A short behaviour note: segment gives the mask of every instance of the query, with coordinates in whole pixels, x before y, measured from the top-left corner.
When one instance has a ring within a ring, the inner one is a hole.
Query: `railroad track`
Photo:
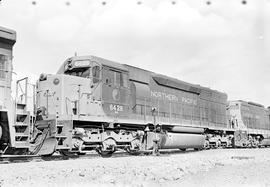
[[[136,156],[152,156],[152,151],[150,150],[148,151],[143,151],[136,155],[132,155],[124,151],[118,151],[108,156],[102,156],[97,153],[94,151],[85,155],[80,155],[64,156],[58,153],[55,154],[51,156],[47,156],[29,155],[4,155],[0,156],[0,164],[22,163],[25,162],[34,162],[55,161],[69,160],[80,159],[89,159],[102,158],[100,157],[107,158],[127,157]],[[160,150],[158,155],[155,156],[168,156],[178,154],[188,154],[196,152],[200,152],[197,150],[189,149],[185,151],[178,150],[172,149],[174,150]],[[212,149],[203,149],[199,151],[205,151],[210,150]],[[234,149],[232,148],[225,148],[228,149]]]
[[[4,155],[0,156],[0,164],[22,163],[27,162],[35,162],[54,161],[72,160],[77,159],[91,159],[103,157],[105,158],[108,157],[113,158],[122,157],[141,156],[147,156],[152,155],[152,151],[144,151],[137,155],[132,155],[128,153],[123,151],[113,153],[111,156],[102,156],[96,153],[91,153],[84,155],[79,155],[65,156],[58,154],[53,155],[48,157],[44,156],[32,155]],[[199,151],[191,150],[184,151],[178,150],[161,150],[158,155],[159,156],[169,156],[175,154],[189,154],[194,152],[198,152]]]
[[[77,155],[68,156],[64,156],[59,154],[57,154],[47,157],[47,156],[29,155],[5,155],[0,157],[0,164],[20,163],[25,162],[35,162],[52,161],[71,160],[74,159],[93,158],[101,157],[100,155],[96,154]],[[110,157],[115,157],[116,155],[120,156],[124,156],[124,153],[123,152],[119,153],[116,153]]]

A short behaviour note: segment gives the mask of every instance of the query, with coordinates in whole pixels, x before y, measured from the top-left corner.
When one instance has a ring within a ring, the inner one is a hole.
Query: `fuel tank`
[[[205,135],[200,134],[186,133],[158,133],[151,132],[147,133],[147,149],[152,149],[153,147],[153,142],[156,141],[158,142],[158,147],[161,149],[178,149],[195,148],[199,148],[197,149],[203,148],[205,141]]]
[[[270,138],[266,138],[268,139],[263,139],[261,145],[267,147],[265,146],[270,146]]]

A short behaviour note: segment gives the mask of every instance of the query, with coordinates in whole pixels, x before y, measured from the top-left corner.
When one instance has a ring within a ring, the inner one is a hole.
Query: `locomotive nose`
[[[36,92],[37,96],[36,98],[37,102],[37,110],[38,116],[47,116],[51,114],[53,115],[59,112],[60,108],[61,84],[62,80],[61,76],[57,75],[52,75],[44,73],[40,75],[39,80],[37,83],[37,88]]]

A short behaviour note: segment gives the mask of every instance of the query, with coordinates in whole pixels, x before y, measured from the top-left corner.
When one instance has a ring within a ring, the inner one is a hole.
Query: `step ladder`
[[[67,133],[67,129],[65,125],[61,123],[58,123],[57,121],[56,125],[56,129],[57,129],[56,133],[57,145],[56,149],[69,149],[71,148],[66,146],[68,145],[65,145],[65,141],[68,139],[69,139],[66,133]]]
[[[30,113],[27,108],[28,102],[28,79],[27,77],[17,81],[16,88],[15,110],[15,115],[14,126],[13,124],[15,131],[15,142],[14,146],[17,148],[27,148],[29,147],[30,135],[31,121],[32,121]]]

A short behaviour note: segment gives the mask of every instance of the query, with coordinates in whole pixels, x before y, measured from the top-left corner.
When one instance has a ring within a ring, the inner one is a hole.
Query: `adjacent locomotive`
[[[16,32],[12,30],[2,27],[0,27],[0,154],[20,154],[28,152],[30,135],[30,113],[27,108],[27,97],[28,99],[27,91],[28,83],[27,78],[22,79],[17,81],[17,87],[20,86],[20,91],[17,89],[16,94],[16,99],[14,100],[11,93],[11,86],[13,69],[12,62],[13,46],[16,41]]]
[[[66,60],[56,75],[41,75],[37,85],[37,105],[38,109],[36,125],[36,146],[43,144],[36,151],[40,154],[52,154],[56,149],[64,154],[75,153],[82,154],[90,150],[96,150],[102,154],[110,154],[120,147],[132,153],[145,149],[152,149],[156,147],[163,149],[170,148],[177,148],[182,149],[191,148],[200,149],[211,144],[216,137],[223,137],[226,141],[226,146],[230,146],[235,129],[228,124],[227,109],[227,94],[197,85],[191,84],[172,78],[128,65],[121,64],[93,56],[76,56]]]
[[[266,146],[270,145],[270,113],[269,109],[265,109],[263,105],[252,102],[247,102],[240,100],[236,101],[230,101],[229,105],[230,123],[231,127],[239,130],[235,135],[235,145],[240,147],[243,146]]]

